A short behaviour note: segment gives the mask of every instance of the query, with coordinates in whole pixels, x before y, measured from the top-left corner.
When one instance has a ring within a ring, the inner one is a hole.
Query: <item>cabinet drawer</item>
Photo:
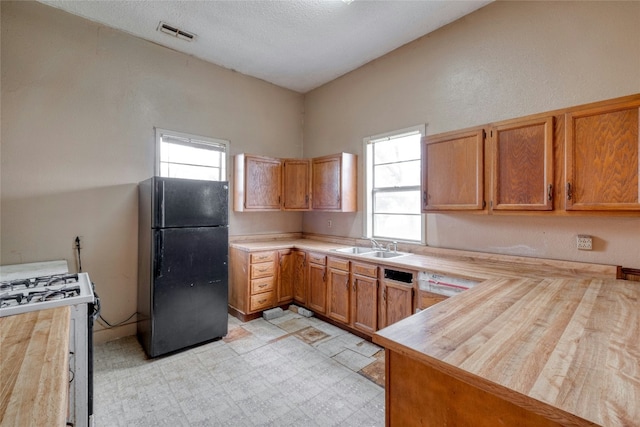
[[[251,295],[253,295],[273,290],[274,286],[274,276],[269,276],[271,277],[267,277],[254,280],[251,281]]]
[[[273,307],[272,306],[274,301],[274,294],[273,290],[268,292],[263,293],[256,295],[252,295],[250,298],[250,311],[257,311]]]
[[[252,264],[254,263],[273,262],[275,259],[275,254],[272,250],[268,252],[261,252],[251,253],[251,257],[250,261]]]
[[[351,269],[352,274],[356,274],[364,276],[373,278],[377,278],[378,272],[378,267],[374,265],[367,264],[363,264],[352,262],[352,271]]]
[[[251,279],[255,279],[263,277],[272,276],[274,275],[274,262],[269,262],[265,263],[253,264],[251,266]]]
[[[316,264],[325,265],[326,263],[326,256],[310,252],[309,255],[309,262],[312,263]]]
[[[349,271],[349,260],[340,259],[334,258],[328,258],[328,265],[331,269],[332,268],[345,271]]]
[[[421,309],[425,309],[442,301],[448,298],[443,295],[433,293],[426,291],[419,291],[418,308]]]

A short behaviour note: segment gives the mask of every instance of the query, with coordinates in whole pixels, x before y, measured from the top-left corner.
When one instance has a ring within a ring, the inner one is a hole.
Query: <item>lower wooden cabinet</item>
[[[389,279],[383,278],[381,281],[381,294],[380,309],[379,328],[383,328],[403,319],[414,313],[414,291],[413,284],[409,283],[405,283]]]
[[[379,329],[396,322],[412,314],[416,306],[413,283],[403,283],[404,277],[397,280],[382,277],[382,272],[387,270],[378,265],[294,249],[247,252],[231,246],[230,251],[230,275],[229,298],[230,312],[243,319],[256,318],[262,311],[294,302],[312,311],[367,335],[371,335]],[[420,291],[417,307],[426,308],[431,300],[438,303],[440,296]],[[405,275],[416,277],[416,273],[400,272]]]
[[[307,304],[307,287],[308,289],[307,281],[306,262],[307,256],[306,252],[298,250],[294,250],[292,256],[293,254],[293,298],[296,303],[303,305]]]
[[[448,298],[447,296],[442,295],[427,291],[422,291],[422,290],[418,292],[418,296],[417,307],[422,310],[430,307]]]
[[[290,249],[287,249],[278,251],[278,261],[277,284],[277,304],[284,304],[293,301],[294,287],[294,258],[293,254],[294,250]]]
[[[371,335],[377,331],[378,323],[378,267],[375,265],[352,262],[351,271],[351,326],[358,330]]]
[[[308,255],[308,282],[307,305],[308,308],[313,311],[325,315],[327,306],[327,279],[326,256],[310,252]]]
[[[328,300],[328,306],[327,315],[331,318],[335,320],[346,324],[350,324],[350,286],[349,261],[347,260],[329,257],[327,262],[328,266],[328,282],[327,286]]]
[[[268,251],[249,253],[232,247],[229,252],[230,260],[229,307],[242,315],[254,313],[273,307],[276,302],[276,262],[277,251]]]

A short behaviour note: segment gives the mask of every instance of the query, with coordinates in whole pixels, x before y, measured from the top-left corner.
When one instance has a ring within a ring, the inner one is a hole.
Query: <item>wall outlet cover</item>
[[[592,237],[588,235],[578,235],[577,238],[577,249],[582,250],[592,250]]]

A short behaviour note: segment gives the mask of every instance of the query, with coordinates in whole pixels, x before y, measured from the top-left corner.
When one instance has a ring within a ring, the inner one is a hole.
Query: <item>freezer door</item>
[[[148,352],[151,357],[170,352],[224,336],[227,332],[228,276],[227,260],[228,254],[228,227],[204,227],[201,228],[155,230],[153,280],[152,289],[152,329],[151,348]]]
[[[154,177],[154,203],[153,228],[215,226],[228,224],[228,181],[219,181],[221,182],[158,177]]]

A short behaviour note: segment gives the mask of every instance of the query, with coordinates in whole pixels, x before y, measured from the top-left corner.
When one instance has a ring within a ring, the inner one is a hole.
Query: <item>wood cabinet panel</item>
[[[350,320],[350,311],[351,307],[350,300],[350,292],[349,261],[340,259],[328,258],[328,279],[327,288],[328,298],[327,315],[333,319],[348,324]]]
[[[414,293],[412,285],[384,279],[382,281],[381,322],[380,328],[388,326],[413,314],[413,297]]]
[[[638,132],[640,99],[623,103],[614,103],[570,112],[565,115],[566,137],[565,165],[566,171],[566,210],[640,210],[639,179],[639,163],[640,141]]]
[[[294,287],[294,275],[295,271],[294,266],[294,261],[293,250],[289,249],[278,251],[279,262],[278,260],[277,289],[277,294],[276,296],[278,305],[293,301]]]
[[[438,294],[426,291],[418,291],[418,299],[417,304],[418,308],[422,310],[430,307],[440,302],[444,301],[447,297],[443,295]]]
[[[339,154],[326,156],[312,159],[312,206],[313,210],[335,211],[346,212],[355,212],[357,209],[357,177],[356,173],[357,161],[357,155],[346,153]]]
[[[283,159],[283,187],[282,191],[283,199],[282,210],[301,211],[306,211],[311,209],[311,159]]]
[[[276,211],[281,209],[281,161],[278,159],[247,154],[239,154],[235,156],[234,173],[234,211]]]
[[[273,290],[268,292],[262,293],[255,295],[250,296],[250,306],[249,311],[252,312],[268,309],[273,307],[274,303],[274,294]]]
[[[260,293],[274,290],[274,284],[273,275],[268,277],[261,278],[259,279],[251,280],[251,288],[250,292],[252,296],[253,295]]]
[[[276,302],[276,266],[275,262],[276,256],[276,251],[266,251],[254,253],[248,253],[231,246],[229,253],[230,261],[229,304],[233,312],[237,312],[243,318],[248,315],[272,307]]]
[[[493,138],[492,179],[492,186],[491,207],[495,210],[553,210],[553,139],[554,133],[553,122],[553,116],[524,120],[514,120],[494,126],[490,132]]]
[[[251,274],[250,276],[252,280],[253,279],[261,278],[262,277],[273,276],[275,272],[275,267],[273,262],[267,262],[265,263],[251,264],[250,270]]]
[[[307,304],[310,309],[321,314],[326,314],[327,298],[326,267],[325,265],[309,262],[308,267],[308,280],[309,286],[307,296],[308,297]]]
[[[424,212],[450,210],[483,210],[484,204],[484,131],[481,127],[471,130],[424,137],[422,144],[422,187],[423,195],[422,206]]]
[[[471,385],[410,357],[395,351],[385,350],[386,364],[386,425],[407,427],[418,426],[459,426],[492,427],[499,425],[526,427],[559,427],[564,424],[551,421],[538,414]],[[585,421],[585,425],[591,424]]]
[[[293,277],[294,282],[293,287],[293,297],[295,302],[305,305],[307,301],[307,288],[306,259],[307,255],[304,251],[296,250],[293,253],[294,258],[293,265],[294,272]]]
[[[251,253],[250,256],[250,262],[255,264],[256,263],[271,262],[275,261],[275,252],[273,251],[268,251],[266,252],[259,252]]]
[[[378,281],[377,277],[364,276],[359,274],[352,274],[351,279],[352,288],[351,303],[352,304],[351,311],[352,326],[356,329],[368,334],[372,334],[377,330],[378,296]],[[374,269],[377,271],[377,266],[364,266],[358,265],[369,270]]]

